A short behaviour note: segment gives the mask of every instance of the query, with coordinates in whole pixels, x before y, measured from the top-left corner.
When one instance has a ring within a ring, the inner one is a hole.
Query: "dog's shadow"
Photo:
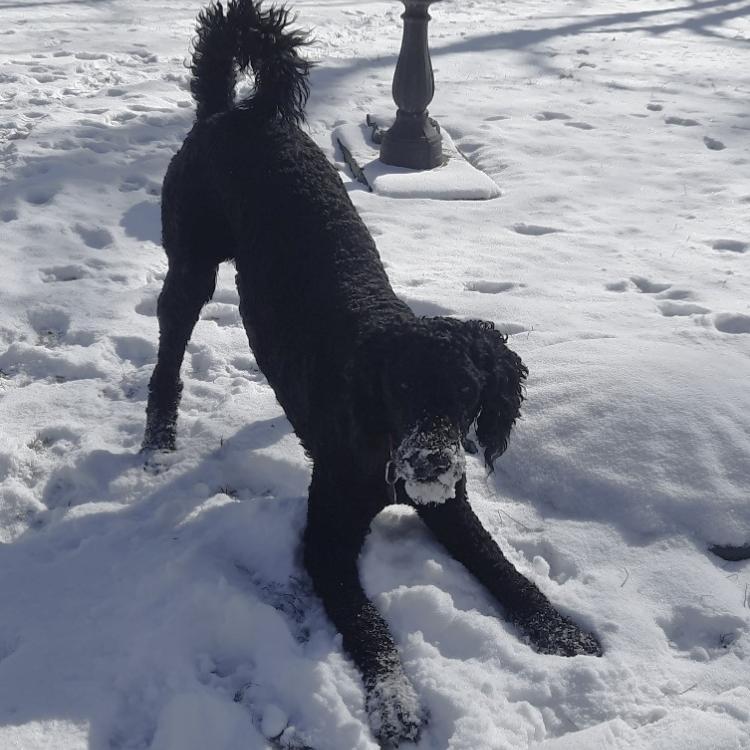
[[[183,508],[185,498],[195,494],[194,489],[199,483],[210,490],[259,495],[278,490],[276,479],[283,478],[281,494],[305,494],[310,472],[258,452],[270,447],[292,433],[291,426],[283,416],[273,418],[252,422],[221,442],[214,450],[207,452],[197,465],[186,471],[180,470],[179,465],[184,458],[179,451],[172,454],[144,454],[97,449],[83,454],[72,464],[59,467],[52,472],[42,492],[42,501],[49,510],[61,509],[88,504],[103,504],[120,503],[134,512],[150,515],[152,511],[164,512],[165,507],[173,506],[171,498],[180,497]],[[145,470],[146,474],[159,475],[158,487],[149,492],[147,476],[138,481],[126,477],[130,472],[136,474]],[[130,502],[129,494],[135,500],[138,494],[132,491],[136,485],[140,491],[142,499]]]
[[[144,654],[142,629],[158,638],[162,630],[148,619],[152,616],[158,619],[163,595],[190,602],[194,574],[202,570],[215,578],[255,559],[238,540],[247,526],[254,533],[258,556],[266,549],[268,532],[257,518],[277,517],[276,530],[282,537],[299,535],[304,519],[309,470],[300,447],[291,444],[289,424],[282,415],[248,424],[196,461],[195,445],[185,444],[158,476],[144,470],[144,455],[100,449],[83,451],[73,462],[54,470],[38,496],[50,505],[20,537],[0,547],[0,570],[14,585],[8,587],[7,611],[0,626],[0,661],[17,651],[21,665],[19,693],[11,712],[0,709],[0,726],[18,726],[42,720],[64,720],[88,726],[89,747],[108,747],[113,736],[135,727],[128,697],[139,697],[143,675],[138,666],[117,677],[126,688],[111,690],[116,671],[128,662],[128,652]],[[92,710],[91,690],[102,690],[115,712],[114,721],[107,712]],[[22,671],[35,681],[37,652],[46,660],[46,680],[27,690]],[[68,688],[71,673],[92,687],[77,692]],[[154,670],[170,665],[154,652]]]

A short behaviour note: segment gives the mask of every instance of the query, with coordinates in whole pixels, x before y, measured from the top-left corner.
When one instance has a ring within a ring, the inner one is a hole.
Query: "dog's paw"
[[[147,430],[139,453],[143,460],[143,467],[146,472],[156,475],[160,473],[172,463],[175,462],[170,457],[176,451],[176,443],[174,430],[170,433],[166,431],[155,432]]]
[[[600,644],[594,635],[583,630],[567,617],[561,614],[550,606],[534,611],[528,615],[524,615],[514,618],[514,622],[526,637],[532,646],[541,653],[562,656],[586,655],[601,656],[603,652]]]
[[[403,674],[393,674],[378,679],[367,687],[366,708],[370,725],[373,732],[383,750],[397,749],[402,741],[418,742],[426,717],[421,708],[414,688]]]
[[[147,457],[157,452],[174,452],[176,449],[176,429],[174,425],[157,425],[147,424],[143,440],[141,446],[140,453]]]
[[[165,460],[169,454],[165,452],[142,448],[140,454],[143,458],[143,470],[148,474],[155,476],[159,475],[169,467],[169,463]]]

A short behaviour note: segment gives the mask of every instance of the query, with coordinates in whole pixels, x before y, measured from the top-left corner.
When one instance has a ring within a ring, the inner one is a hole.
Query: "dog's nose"
[[[404,488],[408,497],[416,504],[426,504],[443,503],[455,496],[455,487],[465,471],[465,457],[459,433],[447,420],[433,420],[420,422],[403,438],[392,459],[397,477],[404,480]]]
[[[424,450],[418,452],[407,460],[411,467],[413,472],[414,480],[418,482],[430,482],[446,472],[450,469],[455,461],[455,451],[444,450],[432,451]]]
[[[454,470],[457,464],[462,462],[463,451],[459,434],[449,420],[422,420],[412,428],[402,440],[394,456],[396,464],[401,467],[402,473],[407,474],[412,481],[428,483],[433,482],[443,475]]]

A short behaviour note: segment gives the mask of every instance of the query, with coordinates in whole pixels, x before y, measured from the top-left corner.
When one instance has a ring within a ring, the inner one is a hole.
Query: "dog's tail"
[[[294,19],[283,5],[262,9],[260,0],[228,0],[225,11],[221,2],[212,3],[199,14],[191,68],[193,76],[190,88],[197,105],[196,119],[202,120],[236,106],[249,109],[267,118],[278,116],[286,121],[298,123],[304,120],[304,108],[309,92],[307,77],[311,64],[299,55],[299,48],[308,43],[307,33],[287,29]],[[238,72],[245,72],[250,67],[254,75],[254,91],[249,98],[235,104],[234,91]]]

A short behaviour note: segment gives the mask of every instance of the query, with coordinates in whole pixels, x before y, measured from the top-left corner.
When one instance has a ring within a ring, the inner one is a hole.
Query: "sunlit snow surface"
[[[432,5],[431,39],[437,91],[431,110],[469,160],[501,186],[502,197],[485,203],[390,199],[374,196],[341,172],[354,201],[375,236],[396,291],[419,313],[491,319],[530,368],[524,415],[490,478],[477,456],[466,459],[472,505],[517,567],[604,643],[604,658],[539,656],[520,640],[476,582],[433,541],[411,510],[387,511],[376,520],[360,562],[364,584],[388,621],[430,722],[419,747],[425,750],[684,750],[742,750],[750,747],[750,563],[727,563],[706,553],[711,543],[740,544],[750,541],[750,28],[748,0],[447,1]],[[157,338],[156,301],[166,269],[159,244],[159,191],[163,171],[193,121],[184,61],[199,2],[120,0],[64,3],[0,0],[0,709],[0,747],[28,750],[252,750],[256,748],[309,746],[319,750],[373,750],[361,684],[304,576],[299,557],[310,467],[247,347],[229,267],[186,352],[178,452],[147,473],[137,455]],[[333,160],[332,128],[391,108],[390,85],[400,38],[399,1],[298,1],[299,21],[316,32],[308,130]]]

